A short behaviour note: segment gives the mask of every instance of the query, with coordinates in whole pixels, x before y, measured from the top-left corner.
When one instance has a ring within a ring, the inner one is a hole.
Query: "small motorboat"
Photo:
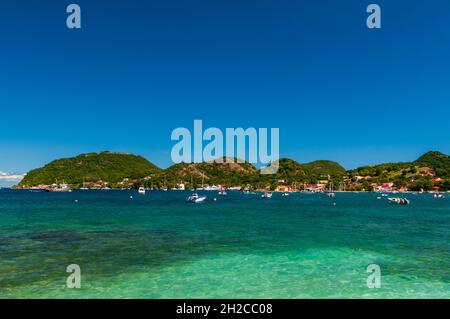
[[[286,192],[282,194],[282,197],[286,197],[290,195],[290,194]]]
[[[187,202],[192,203],[200,203],[205,201],[207,197],[205,196],[199,196],[199,195],[195,193],[193,194],[187,198]]]
[[[38,193],[45,192],[49,192],[51,191],[45,188],[33,188],[29,190],[31,191],[29,192]],[[0,188],[0,189],[4,189],[2,188]]]
[[[266,192],[262,195],[260,196],[263,198],[270,199],[271,198],[273,194],[271,193]]]
[[[444,198],[444,195],[442,194],[435,194],[434,193],[433,198]]]
[[[408,199],[404,198],[388,198],[388,199],[391,203],[403,205],[407,205],[411,203],[410,202]]]
[[[144,195],[145,195],[146,191],[144,187],[139,187],[138,192],[139,194]]]

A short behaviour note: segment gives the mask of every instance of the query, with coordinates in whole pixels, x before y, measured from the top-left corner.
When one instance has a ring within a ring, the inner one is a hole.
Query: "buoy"
[[[130,196],[130,199],[134,198],[132,197],[134,196]]]
[[[333,206],[336,206],[336,203],[334,201]]]
[[[75,203],[78,203],[78,200],[75,200]]]

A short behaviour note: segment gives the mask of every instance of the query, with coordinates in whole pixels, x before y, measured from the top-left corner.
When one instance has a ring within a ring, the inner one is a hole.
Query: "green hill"
[[[404,174],[410,172],[418,172],[418,168],[414,163],[408,162],[401,162],[397,163],[388,163],[370,166],[363,166],[351,171],[352,175],[369,176],[374,176],[386,178],[392,176]]]
[[[305,173],[304,165],[301,164],[291,159],[285,158],[281,158],[279,161],[279,168],[278,172],[275,176],[279,179],[304,179],[306,174]]]
[[[174,187],[179,183],[185,183],[187,188],[194,187],[198,187],[201,183],[203,178],[205,184],[213,185],[211,184],[230,186],[239,186],[251,185],[257,188],[275,188],[280,182],[285,184],[311,182],[315,182],[320,179],[329,177],[334,178],[342,177],[346,172],[344,168],[337,163],[329,161],[317,161],[305,164],[301,164],[291,159],[285,158],[279,159],[279,171],[275,174],[265,175],[259,174],[259,170],[249,163],[237,163],[234,158],[232,163],[216,163],[212,162],[204,163],[188,163],[177,164],[159,172],[151,175],[148,180],[139,182],[134,186],[143,185],[147,187],[152,186],[158,188],[163,186]]]
[[[307,175],[317,177],[328,175],[332,177],[338,177],[346,174],[346,170],[341,165],[337,163],[332,161],[323,160],[319,160],[308,163],[302,165]]]
[[[330,176],[331,177],[339,177],[346,174],[346,170],[339,164],[331,161],[321,160],[303,164],[297,162],[291,159],[285,158],[279,159],[279,169],[277,174],[273,176],[279,179],[304,180],[306,181],[312,178],[317,178]]]
[[[436,151],[430,151],[417,159],[414,163],[416,165],[433,169],[438,176],[443,177],[450,177],[450,156]]]
[[[251,182],[258,172],[256,168],[251,164],[247,162],[239,163],[233,158],[229,163],[204,162],[206,163],[183,163],[174,165],[158,173],[152,175],[150,180],[144,184],[148,186],[150,182],[156,187],[160,187],[165,184],[169,187],[173,187],[179,183],[185,183],[189,187],[200,185],[203,179],[205,184],[223,184],[228,186],[245,184]],[[193,184],[191,186],[191,179]]]
[[[180,183],[184,183],[189,188],[198,186],[203,182],[210,185],[243,186],[249,185],[259,189],[274,188],[279,185],[300,185],[304,183],[315,183],[321,180],[329,180],[336,185],[345,181],[349,189],[365,189],[370,190],[372,183],[378,183],[393,182],[396,187],[405,187],[418,190],[440,189],[445,190],[450,189],[450,156],[439,152],[429,152],[423,155],[413,162],[395,163],[388,163],[371,166],[364,166],[348,172],[340,165],[334,161],[321,160],[303,164],[287,158],[279,159],[279,169],[276,174],[264,175],[254,166],[248,162],[238,163],[235,158],[230,162],[185,163],[173,165],[163,171],[142,157],[130,154],[122,153],[103,152],[99,153],[82,154],[76,157],[56,160],[41,168],[30,171],[17,187],[22,188],[66,182],[73,188],[81,187],[84,181],[90,187],[135,187],[142,186],[160,188],[164,186],[171,188]],[[124,179],[128,179],[125,183],[121,183]]]
[[[41,168],[30,171],[20,183],[17,187],[29,187],[42,184],[49,185],[57,182],[65,182],[72,185],[81,184],[84,182],[95,182],[100,180],[111,183],[116,183],[121,181],[125,178],[138,179],[153,173],[160,171],[160,169],[142,157],[130,154],[123,153],[104,152],[98,153],[81,154],[75,157],[56,160],[48,164]]]
[[[418,158],[415,162],[416,164],[420,164],[420,165],[429,167],[434,169],[439,168],[446,168],[450,167],[450,156],[437,151],[430,151]]]
[[[415,161],[411,162],[389,163],[371,166],[363,166],[351,171],[350,176],[354,179],[358,176],[370,176],[371,178],[364,183],[374,182],[378,183],[383,182],[392,182],[398,187],[404,186],[412,190],[430,190],[437,186],[442,190],[448,190],[450,181],[450,156],[440,152],[432,151],[421,156]],[[443,179],[441,182],[433,181],[434,176]]]
[[[450,177],[450,156],[447,155],[440,152],[432,151],[420,156],[415,162],[411,162],[388,163],[371,166],[363,166],[351,171],[352,175],[359,175],[364,176],[368,175],[392,180],[392,178],[401,176],[405,177],[408,176],[412,177],[418,175],[422,175],[430,170],[433,170],[435,175],[443,178]]]
[[[269,187],[273,189],[280,184],[288,185],[308,183],[315,183],[322,179],[328,179],[328,174],[332,181],[346,174],[346,170],[342,166],[335,162],[327,161],[315,161],[310,163],[302,164],[287,158],[283,158],[279,160],[279,169],[276,174],[266,175],[260,175],[258,174],[252,184],[257,186],[257,188],[267,188]]]

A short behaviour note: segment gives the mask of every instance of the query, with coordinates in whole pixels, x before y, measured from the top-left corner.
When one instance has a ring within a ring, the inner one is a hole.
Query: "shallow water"
[[[186,204],[187,192],[149,192],[143,197],[135,191],[77,191],[63,194],[0,190],[0,297],[63,298],[408,298],[450,298],[450,252],[449,245],[450,223],[450,199],[433,199],[430,194],[406,195],[413,202],[408,206],[392,205],[384,198],[378,201],[375,194],[338,194],[334,200],[318,194],[294,194],[284,199],[279,193],[269,199],[233,192],[223,197],[214,192],[207,193],[209,201],[201,204]],[[81,289],[66,289],[66,266],[77,263],[82,268]],[[381,289],[369,289],[366,285],[368,264],[378,264],[381,268]]]

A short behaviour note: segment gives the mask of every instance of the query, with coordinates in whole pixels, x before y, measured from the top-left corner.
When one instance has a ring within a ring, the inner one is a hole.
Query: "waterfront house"
[[[287,185],[280,185],[276,187],[275,191],[278,192],[289,192],[293,191],[293,188],[291,186]]]
[[[325,190],[326,186],[325,184],[309,184],[305,185],[305,191],[314,192],[320,192]]]

